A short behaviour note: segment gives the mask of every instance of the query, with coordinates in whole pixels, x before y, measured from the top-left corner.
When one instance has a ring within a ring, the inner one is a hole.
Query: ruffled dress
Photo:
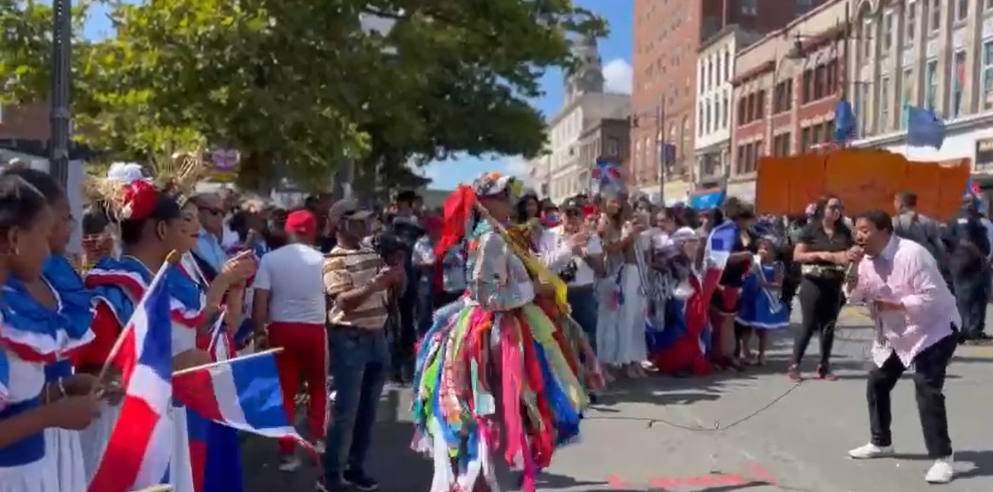
[[[131,256],[123,256],[119,259],[104,258],[85,276],[85,284],[94,291],[96,310],[93,325],[96,340],[82,350],[74,360],[77,367],[99,368],[107,358],[119,334],[132,315],[154,275],[144,264]],[[199,294],[177,299],[175,283],[185,283],[179,271],[172,270],[167,273],[166,281],[171,295],[171,316],[173,321],[171,331],[172,355],[196,348],[196,329],[203,321],[204,298]],[[174,492],[195,492],[191,460],[186,408],[174,400],[171,415],[174,425],[174,448],[172,461],[169,466],[169,480]],[[120,414],[120,407],[107,404],[101,410],[101,415],[91,426],[81,432],[84,465],[90,480],[96,472]]]
[[[46,382],[46,368],[86,346],[94,337],[87,323],[79,325],[72,324],[59,313],[42,308],[21,288],[17,288],[19,283],[16,279],[8,279],[0,299],[0,386],[0,419],[12,418],[22,413],[36,409],[42,404],[41,395]],[[46,445],[47,432],[41,432],[0,450],[0,492],[57,492],[71,490],[75,483],[63,483],[62,480],[79,480],[78,474],[63,472],[60,459],[52,457]],[[64,297],[62,305],[69,301]]]
[[[521,259],[514,255],[507,243],[486,224],[482,222],[471,235],[467,267],[469,285],[465,297],[438,310],[432,329],[427,333],[419,350],[415,372],[413,413],[416,430],[412,447],[432,457],[435,468],[431,492],[471,491],[482,482],[499,491],[493,466],[499,458],[524,471],[523,491],[534,492],[536,473],[550,464],[554,449],[578,437],[581,411],[587,404],[585,391],[556,337],[556,326],[536,303],[532,281]]]
[[[772,282],[775,277],[777,269],[783,269],[782,264],[764,265],[754,262],[752,271],[745,279],[741,295],[741,305],[735,320],[741,324],[755,329],[772,330],[785,328],[789,326],[789,311],[782,299],[781,291],[777,289],[771,289],[763,287],[761,281]]]
[[[82,279],[68,260],[61,256],[52,256],[44,263],[43,276],[58,303],[54,310],[36,301],[27,289],[24,283],[15,278],[8,279],[3,291],[3,301],[13,308],[12,316],[23,320],[28,324],[69,342],[68,351],[80,347],[95,337],[90,329],[93,317],[91,305],[93,295],[84,285]],[[46,458],[50,462],[62,491],[84,491],[88,485],[82,459],[82,451],[79,431],[50,428],[43,431],[46,447]],[[65,351],[55,361],[45,365],[45,383],[55,383],[72,375],[74,371]]]
[[[704,288],[703,281],[688,259],[677,257],[671,260],[671,268],[666,274],[669,285],[664,318],[656,321],[658,324],[650,325],[646,333],[646,340],[651,360],[660,373],[671,375],[686,375],[703,376],[709,374],[711,367],[707,357],[710,350],[711,336],[709,321],[709,313],[710,297],[708,290]]]
[[[236,430],[205,418],[191,410],[187,409],[191,461],[196,492],[238,492],[243,490],[240,444]],[[206,303],[206,292],[209,284],[193,257],[188,254],[169,270],[168,287],[175,308],[182,306],[185,312],[189,313],[189,318],[178,317],[174,309],[174,321],[189,325],[194,330],[204,323],[203,308]],[[230,331],[219,314],[211,330],[198,337],[197,346],[202,350],[208,351],[214,361],[228,360],[236,355],[235,345]]]

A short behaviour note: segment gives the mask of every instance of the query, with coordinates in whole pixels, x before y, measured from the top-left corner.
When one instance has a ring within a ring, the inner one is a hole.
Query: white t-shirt
[[[262,257],[253,286],[255,290],[270,290],[269,311],[269,322],[285,322],[325,324],[326,306],[322,273],[324,256],[313,247],[297,243],[289,244],[270,252]]]

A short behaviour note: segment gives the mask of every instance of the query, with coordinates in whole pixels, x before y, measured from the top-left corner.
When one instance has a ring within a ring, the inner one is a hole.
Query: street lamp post
[[[63,186],[67,186],[70,140],[71,111],[70,106],[71,76],[70,64],[71,56],[71,0],[53,0],[53,41],[50,118],[50,160],[49,171]]]

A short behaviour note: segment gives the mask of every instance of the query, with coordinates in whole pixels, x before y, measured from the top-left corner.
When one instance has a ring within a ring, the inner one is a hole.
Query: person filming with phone
[[[855,221],[855,245],[846,252],[850,265],[844,287],[850,302],[866,302],[876,325],[876,336],[872,346],[872,360],[875,366],[870,370],[867,381],[867,397],[871,438],[869,443],[848,452],[852,459],[865,459],[892,456],[893,446],[890,426],[892,421],[891,392],[906,369],[912,365],[917,405],[929,458],[935,461],[925,476],[928,483],[948,483],[953,477],[953,460],[943,388],[947,367],[957,346],[953,331],[961,322],[955,299],[943,279],[937,263],[930,252],[918,243],[895,236],[892,219],[886,212],[876,210],[860,214]]]

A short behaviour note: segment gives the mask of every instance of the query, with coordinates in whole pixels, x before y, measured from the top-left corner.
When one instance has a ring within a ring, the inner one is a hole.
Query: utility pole
[[[68,185],[68,171],[70,140],[71,110],[70,112],[71,76],[70,64],[71,58],[71,0],[53,0],[53,42],[50,121],[50,162],[49,171],[64,187]]]

